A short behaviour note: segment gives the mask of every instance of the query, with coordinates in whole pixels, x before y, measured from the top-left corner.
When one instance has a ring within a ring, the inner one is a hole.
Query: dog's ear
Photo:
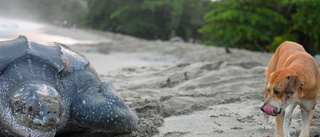
[[[299,76],[295,75],[291,75],[287,77],[288,79],[288,83],[286,88],[286,92],[288,93],[292,92],[296,90],[300,87],[303,86],[303,82]]]

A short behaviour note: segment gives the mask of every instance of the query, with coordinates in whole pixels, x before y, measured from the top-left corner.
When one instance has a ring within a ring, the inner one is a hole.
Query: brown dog
[[[276,116],[276,137],[290,136],[288,131],[290,126],[292,113],[296,105],[300,105],[301,111],[302,127],[300,137],[309,137],[310,126],[313,117],[313,113],[318,97],[318,93],[320,85],[320,81],[319,70],[316,62],[313,57],[306,52],[302,46],[296,43],[292,42],[286,41],[279,46],[269,62],[268,68],[266,68],[265,72],[267,79],[265,89],[265,101],[261,108],[262,111],[265,112],[264,117],[264,125],[266,128],[270,128],[269,121],[269,115]],[[287,112],[284,111],[287,107]]]

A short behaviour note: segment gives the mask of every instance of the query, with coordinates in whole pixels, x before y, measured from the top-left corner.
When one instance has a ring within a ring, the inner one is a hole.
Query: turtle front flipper
[[[74,83],[80,84],[75,88],[79,89],[77,95],[73,100],[71,109],[72,113],[72,118],[76,125],[98,131],[102,131],[112,133],[130,133],[136,129],[138,123],[138,119],[134,112],[114,93],[114,89],[109,83],[105,82],[100,83],[92,73],[86,72],[75,74],[78,80]]]

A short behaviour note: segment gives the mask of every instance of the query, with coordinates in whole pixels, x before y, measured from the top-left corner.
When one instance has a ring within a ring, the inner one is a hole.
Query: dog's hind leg
[[[290,133],[289,131],[291,123],[293,110],[294,110],[297,105],[298,104],[293,104],[289,105],[289,106],[286,111],[286,116],[285,114],[283,128],[285,137],[290,137]]]
[[[300,137],[309,137],[310,128],[313,116],[313,113],[314,109],[309,110],[305,110],[301,108],[301,112],[302,126],[301,132],[299,136]]]

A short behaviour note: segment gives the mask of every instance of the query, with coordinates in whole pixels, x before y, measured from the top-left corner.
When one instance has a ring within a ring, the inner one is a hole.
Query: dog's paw
[[[284,134],[285,136],[283,137],[296,137],[295,133],[291,132],[291,134],[289,130],[287,130],[289,129],[284,127]]]
[[[272,129],[272,126],[269,124],[265,124],[261,126],[265,129]]]

